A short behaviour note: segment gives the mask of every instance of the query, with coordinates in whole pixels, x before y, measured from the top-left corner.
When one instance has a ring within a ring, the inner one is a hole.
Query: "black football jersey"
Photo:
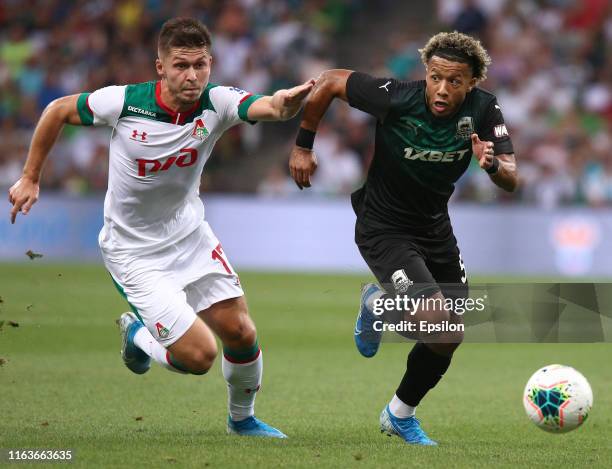
[[[445,224],[449,224],[447,203],[454,190],[454,184],[469,166],[472,156],[470,135],[476,132],[481,140],[494,142],[494,154],[513,154],[513,148],[500,108],[494,95],[477,87],[467,94],[459,110],[448,118],[434,117],[426,104],[425,81],[404,82],[391,78],[376,78],[364,73],[353,72],[347,80],[347,95],[349,104],[376,117],[375,153],[364,187],[352,195],[354,208],[359,220],[380,228],[397,228],[403,231],[432,235],[441,230],[447,231]]]

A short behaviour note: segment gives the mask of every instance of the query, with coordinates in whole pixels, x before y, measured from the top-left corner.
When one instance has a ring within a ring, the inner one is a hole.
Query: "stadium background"
[[[0,199],[0,404],[0,447],[75,447],[78,460],[91,467],[137,465],[248,466],[395,466],[406,459],[406,449],[398,442],[377,436],[376,419],[402,372],[407,347],[389,343],[373,361],[358,359],[350,336],[360,285],[369,275],[353,243],[353,221],[347,194],[361,183],[373,151],[373,122],[368,116],[336,102],[319,130],[315,147],[321,164],[312,189],[300,192],[287,176],[287,162],[298,121],[234,127],[217,145],[205,169],[202,190],[209,220],[242,278],[266,358],[265,384],[257,403],[260,415],[292,436],[287,446],[225,439],[223,433],[225,386],[217,369],[206,378],[170,376],[157,368],[143,377],[132,376],[120,365],[114,319],[125,307],[102,266],[96,247],[107,175],[108,129],[66,127],[45,168],[39,201],[30,214],[10,226],[6,198]],[[155,79],[155,36],[163,20],[180,14],[199,17],[212,29],[214,60],[212,81],[263,93],[302,82],[328,68],[349,68],[414,80],[424,75],[417,51],[434,32],[455,29],[479,36],[494,59],[484,86],[498,96],[517,154],[522,185],[519,193],[508,195],[496,189],[474,163],[459,183],[449,209],[472,282],[612,278],[612,195],[612,8],[606,0],[502,0],[417,2],[349,0],[120,1],[0,0],[0,192],[18,180],[36,120],[53,98],[109,85]],[[428,430],[445,444],[436,453],[414,452],[414,462],[433,466],[611,466],[611,370],[601,366],[610,344],[469,344],[462,347],[443,383],[418,410]],[[523,385],[534,369],[551,362],[571,363],[591,379],[596,401],[592,421],[569,438],[555,439],[528,426],[519,401]],[[44,256],[31,261],[25,254],[29,249]]]
[[[479,36],[494,59],[484,86],[497,94],[517,152],[521,179],[520,192],[510,195],[496,188],[474,162],[458,184],[450,210],[469,271],[476,273],[612,276],[611,251],[605,240],[612,237],[612,154],[612,53],[612,7],[605,0],[505,1],[484,2],[445,0],[439,2],[254,0],[163,2],[159,1],[27,2],[0,1],[0,141],[0,189],[5,190],[19,177],[33,128],[42,110],[53,98],[113,84],[154,80],[155,36],[162,22],[171,15],[191,15],[202,19],[213,32],[215,61],[211,81],[238,86],[253,92],[266,93],[302,82],[328,68],[350,68],[406,79],[419,79],[424,75],[417,50],[438,29],[456,29]],[[321,164],[312,189],[300,192],[288,177],[287,160],[298,121],[233,128],[217,145],[205,169],[202,186],[211,221],[236,266],[249,269],[342,270],[366,269],[352,243],[352,216],[347,195],[361,184],[373,151],[373,122],[367,115],[336,102],[319,131],[315,147]],[[0,258],[21,259],[28,248],[59,259],[97,259],[95,231],[101,222],[102,198],[106,187],[108,129],[67,127],[47,163],[42,184],[42,202],[29,216],[10,228],[4,216],[0,222]],[[246,219],[253,240],[244,244],[240,235]],[[314,245],[325,251],[317,260],[308,254]],[[226,205],[234,216],[225,216]]]

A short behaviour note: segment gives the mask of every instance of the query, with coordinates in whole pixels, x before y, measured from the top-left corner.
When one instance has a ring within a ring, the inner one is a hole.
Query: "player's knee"
[[[252,345],[256,339],[256,329],[254,323],[247,314],[241,314],[236,320],[227,325],[224,331],[224,343],[232,347],[247,347]]]
[[[464,334],[463,330],[456,330],[447,333],[448,337],[447,341],[448,348],[452,354],[459,346],[460,346],[464,339]]]
[[[454,338],[453,343],[457,344],[456,345],[455,349],[456,348],[460,346],[464,339],[464,330],[462,329],[458,330],[454,333]]]
[[[449,331],[447,332],[448,336],[448,343],[454,346],[453,351],[463,342],[464,338],[464,329],[463,316],[454,312],[449,312]]]
[[[464,339],[464,333],[462,328],[457,328],[457,329],[446,332],[445,340],[443,345],[447,355],[452,355],[456,349],[460,346]]]
[[[191,374],[202,375],[208,372],[214,363],[217,353],[217,349],[215,344],[214,349],[196,349],[190,354],[188,367]]]
[[[433,333],[437,333],[441,330],[445,330],[452,319],[451,317],[451,313],[443,308],[424,308],[417,312],[416,318],[419,322],[419,331],[428,334]]]
[[[464,333],[463,324],[461,320],[453,313],[449,313],[449,319],[447,323],[447,329],[443,334],[442,342],[445,347],[445,349],[448,353],[450,355],[457,349],[464,339]]]
[[[431,348],[438,353],[449,356],[454,352],[463,341],[464,337],[463,327],[461,318],[451,311],[444,308],[434,308],[427,311],[425,325],[425,329],[419,329],[423,335],[420,339],[431,345]],[[440,295],[440,298],[445,298]]]

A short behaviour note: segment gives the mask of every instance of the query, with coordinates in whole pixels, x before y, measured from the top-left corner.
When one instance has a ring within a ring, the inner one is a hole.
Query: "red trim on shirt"
[[[245,96],[239,101],[239,105],[247,99],[253,95],[250,93]]]
[[[186,121],[187,117],[194,113],[198,108],[200,104],[201,97],[191,108],[186,111],[182,112],[178,112],[173,110],[166,105],[162,100],[161,95],[161,81],[157,81],[155,91],[156,102],[160,108],[170,115],[172,119],[174,124],[182,124]]]

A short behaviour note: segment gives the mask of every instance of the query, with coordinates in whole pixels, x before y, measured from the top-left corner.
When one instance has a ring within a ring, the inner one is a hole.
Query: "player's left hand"
[[[283,119],[288,119],[294,116],[299,110],[305,97],[309,94],[315,84],[315,80],[312,79],[302,84],[286,90],[280,90],[275,93],[278,97],[281,110],[282,108]]]
[[[481,141],[476,133],[471,134],[472,150],[475,157],[478,161],[481,168],[485,170],[489,169],[493,165],[494,151],[494,146],[493,142],[487,141]]]

